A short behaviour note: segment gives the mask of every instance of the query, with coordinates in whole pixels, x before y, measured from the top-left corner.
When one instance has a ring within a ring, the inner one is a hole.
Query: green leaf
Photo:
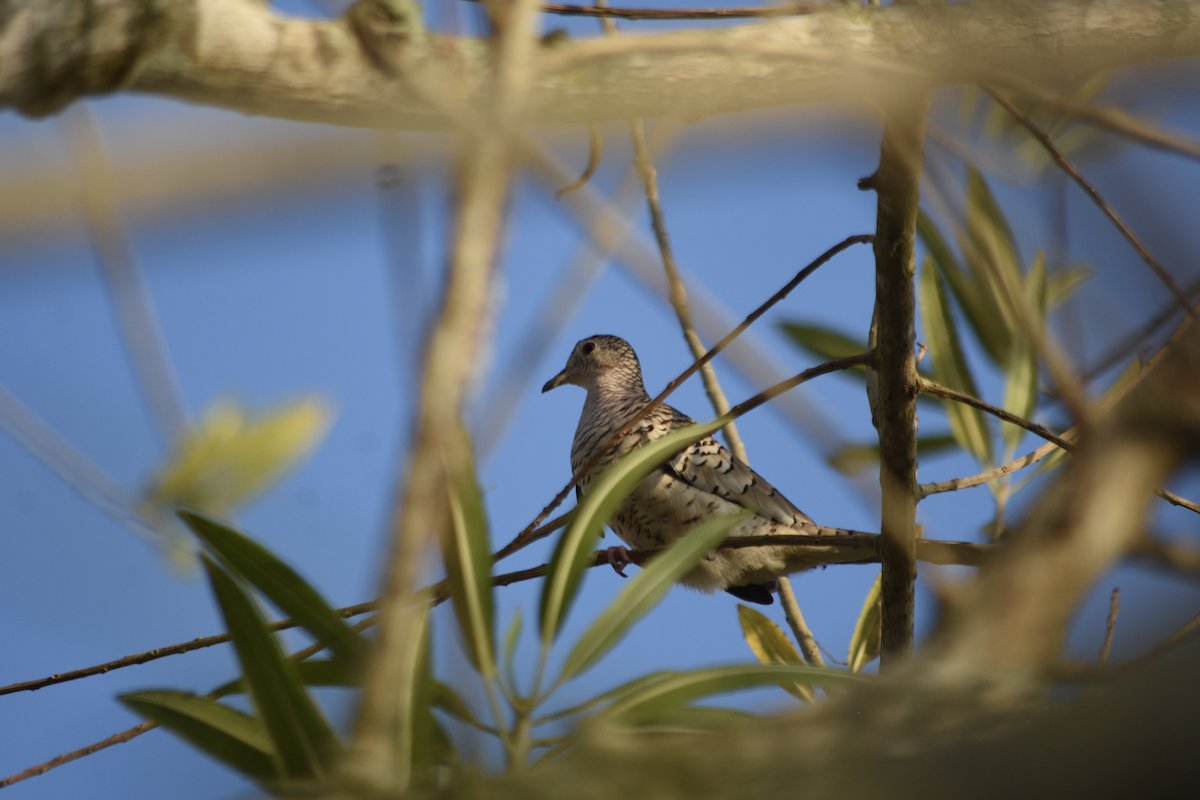
[[[869,349],[865,340],[857,340],[848,336],[823,327],[795,321],[780,323],[779,327],[794,343],[807,352],[825,361],[833,360],[861,354]],[[865,366],[854,366],[853,370],[859,373],[865,373]]]
[[[516,687],[515,656],[523,626],[523,615],[519,605],[515,610],[506,636],[504,657],[506,670],[513,694],[517,694]]]
[[[209,699],[188,693],[163,690],[131,693],[120,696],[120,700],[138,714],[170,730],[210,755],[242,773],[255,778],[279,777],[274,746],[261,720]]]
[[[547,646],[553,642],[577,592],[582,575],[589,563],[593,546],[606,522],[639,482],[659,465],[695,441],[719,430],[725,423],[711,422],[677,430],[659,439],[643,444],[621,458],[615,460],[591,485],[578,507],[574,519],[560,538],[549,567],[548,575],[543,584],[540,606],[540,626],[543,644]]]
[[[585,702],[534,720],[535,726],[566,718],[616,700],[655,683],[681,674],[675,671],[661,671],[640,677],[620,685]]]
[[[295,664],[301,683],[306,686],[333,686],[350,688],[359,686],[361,682],[358,670],[348,668],[340,659],[315,659],[301,662]],[[221,697],[233,694],[241,694],[249,691],[249,686],[243,677],[223,685],[214,690],[212,694]]]
[[[917,231],[932,259],[963,311],[965,318],[991,358],[999,364],[1008,350],[1008,327],[993,297],[981,287],[976,278],[963,269],[930,218],[922,211],[918,213]]]
[[[752,651],[763,665],[780,664],[802,664],[806,663],[784,632],[772,621],[760,612],[745,605],[738,604],[738,615],[745,640]],[[783,687],[786,691],[804,702],[814,703],[814,696],[811,689],[799,684]]]
[[[450,524],[440,540],[455,613],[470,662],[486,679],[495,673],[495,645],[491,579],[492,558],[490,552],[486,517],[471,458],[469,441],[463,431],[458,442],[458,459],[446,465],[450,476],[448,481]]]
[[[932,359],[934,380],[943,386],[974,397],[979,396],[960,344],[956,326],[938,273],[928,258],[920,277],[921,314],[930,355]],[[992,463],[991,435],[983,411],[946,399],[944,406],[955,438],[963,448],[974,455],[984,466]]]
[[[565,681],[585,671],[616,645],[632,625],[657,605],[673,584],[724,540],[734,528],[753,515],[749,510],[713,518],[699,524],[652,560],[648,566],[632,579],[618,597],[593,623],[568,656],[562,670],[560,681]]]
[[[234,530],[193,512],[179,510],[178,515],[199,538],[235,573],[256,587],[287,615],[293,618],[318,640],[326,645],[347,664],[360,665],[365,657],[367,642],[297,573],[263,546]]]
[[[289,777],[304,777],[323,774],[325,765],[340,752],[340,743],[304,689],[294,664],[286,660],[278,642],[266,625],[256,606],[238,583],[205,554],[202,560],[236,650],[256,708],[264,723],[282,763],[284,774]]]
[[[1096,271],[1088,266],[1078,266],[1072,268],[1056,272],[1048,276],[1046,289],[1047,297],[1047,309],[1052,310],[1058,308],[1069,300],[1088,279],[1089,281]]]
[[[801,684],[807,686],[837,684],[851,685],[865,679],[843,671],[789,664],[768,666],[757,664],[750,664],[697,670],[660,681],[633,693],[615,702],[601,714],[603,718],[635,723],[642,720],[650,719],[702,697],[770,684],[784,685]]]
[[[411,708],[411,719],[410,756],[411,770],[408,788],[421,789],[437,787],[440,766],[457,762],[457,755],[451,741],[433,712],[439,702],[451,696],[459,700],[452,690],[434,678],[432,667],[431,627],[426,616],[421,626],[423,633],[419,640]]]
[[[471,711],[460,695],[450,686],[436,679],[432,679],[432,692],[430,698],[430,705],[440,709],[452,716],[475,727],[484,729],[488,729]]]
[[[654,733],[677,733],[700,732],[748,719],[752,719],[756,716],[744,711],[726,708],[705,706],[685,706],[668,710],[660,714],[639,719],[638,727],[642,732],[652,728]]]
[[[848,666],[851,672],[857,673],[879,655],[880,649],[881,612],[880,604],[881,592],[881,575],[876,578],[868,592],[851,638],[847,660]]]
[[[1036,406],[1038,394],[1038,358],[1035,343],[1022,330],[1014,335],[1008,361],[1006,365],[1006,382],[1004,409],[1023,419],[1030,419]],[[1044,254],[1039,251],[1024,280],[1024,289],[1030,301],[1030,305],[1044,317],[1047,298]],[[1007,443],[1006,457],[1010,457],[1025,435],[1025,430],[1010,423],[1001,423],[1001,429]]]
[[[779,323],[779,328],[796,344],[804,351],[825,361],[843,358],[860,354],[869,350],[865,340],[858,340],[824,327],[812,325],[797,321]],[[859,365],[846,370],[860,378],[865,377],[866,366]],[[918,366],[918,373],[925,375],[924,371]]]
[[[877,441],[872,444],[848,445],[836,451],[827,457],[827,463],[845,475],[853,475],[865,469],[878,467],[880,455],[880,447]],[[936,454],[959,446],[953,434],[934,434],[918,438],[917,445],[918,456],[927,456]]]
[[[307,397],[260,415],[229,401],[217,400],[204,414],[197,424],[188,428],[173,450],[169,461],[160,468],[152,480],[148,498],[154,505],[195,507],[213,513],[227,513],[257,495],[315,448],[328,430],[333,415],[327,404],[318,397]]]

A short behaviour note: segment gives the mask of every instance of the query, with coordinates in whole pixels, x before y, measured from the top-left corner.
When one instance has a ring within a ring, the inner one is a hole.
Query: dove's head
[[[589,389],[601,384],[625,385],[644,391],[639,360],[632,348],[624,339],[609,335],[592,335],[578,342],[575,346],[564,370],[545,384],[542,389],[544,393],[565,384],[573,384]]]

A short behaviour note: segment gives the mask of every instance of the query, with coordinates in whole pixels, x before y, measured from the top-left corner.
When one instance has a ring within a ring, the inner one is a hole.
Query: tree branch
[[[986,81],[997,73],[1055,86],[1080,76],[1157,58],[1200,54],[1200,17],[1188,1],[1092,3],[979,0],[963,4],[888,7],[869,11],[851,4],[828,4],[820,14],[714,30],[676,32],[611,41],[596,39],[545,46],[536,56],[528,122],[587,122],[668,115],[693,117],[787,104],[822,102],[864,95],[887,98],[917,78],[927,85]],[[343,125],[432,130],[454,125],[440,100],[456,97],[463,107],[478,107],[478,96],[489,91],[491,63],[486,42],[428,36],[392,5],[363,0],[341,21],[287,18],[252,0],[113,0],[84,7],[70,0],[43,0],[15,5],[0,21],[0,104],[34,116],[49,115],[82,96],[130,89],[254,114]],[[384,63],[403,64],[398,81]]]
[[[928,92],[909,92],[897,98],[886,111],[879,170],[867,182],[877,193],[877,229],[874,247],[876,264],[875,313],[872,325],[869,397],[880,443],[880,482],[882,493],[881,669],[887,669],[912,653],[913,641],[917,491],[916,432],[916,399],[919,389],[914,350],[915,334],[915,239],[923,156],[924,122],[929,103]]]

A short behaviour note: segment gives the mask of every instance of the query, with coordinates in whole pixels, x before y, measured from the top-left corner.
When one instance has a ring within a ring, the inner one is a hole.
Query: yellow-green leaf
[[[583,497],[570,524],[559,540],[543,588],[540,605],[540,628],[544,646],[553,642],[576,594],[581,578],[590,558],[592,546],[598,538],[603,526],[638,483],[659,465],[695,441],[717,431],[724,425],[720,421],[678,429],[655,441],[644,444],[610,464],[600,476],[592,481],[588,491]]]
[[[147,499],[158,505],[192,507],[209,513],[224,514],[245,503],[296,464],[321,441],[333,417],[329,407],[318,398],[309,397],[257,416],[244,407],[222,400],[215,402],[196,425],[184,433],[167,463],[160,468],[152,479]]]
[[[880,604],[881,592],[881,576],[877,576],[866,597],[852,636],[848,652],[847,663],[850,670],[856,673],[878,656],[880,651],[881,614]]]
[[[979,395],[960,344],[956,325],[939,276],[930,259],[926,260],[920,279],[920,296],[921,312],[934,379],[943,386],[974,397]],[[992,446],[990,430],[982,411],[947,399],[944,405],[955,438],[963,448],[974,455],[983,465],[992,465]]]
[[[745,640],[752,651],[762,664],[805,664],[804,660],[785,633],[773,622],[762,613],[739,603],[738,608],[738,616]],[[810,703],[815,702],[812,690],[800,684],[783,685],[784,690],[801,700]]]

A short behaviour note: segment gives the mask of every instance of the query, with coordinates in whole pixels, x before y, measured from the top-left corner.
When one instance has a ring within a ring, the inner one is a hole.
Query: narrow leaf
[[[1079,266],[1053,273],[1047,279],[1047,309],[1052,310],[1063,305],[1095,274],[1095,270],[1088,266]]]
[[[847,445],[827,456],[827,463],[834,468],[846,475],[853,475],[865,469],[878,467],[880,455],[880,447],[877,440],[874,444]],[[951,434],[920,436],[917,442],[918,456],[929,456],[959,447],[955,437]]]
[[[600,715],[604,718],[632,722],[649,719],[703,697],[769,684],[788,685],[797,683],[809,686],[816,684],[853,684],[865,679],[846,672],[791,664],[767,666],[752,664],[697,670],[660,681],[631,694],[614,703]]]
[[[321,596],[317,591],[286,564],[260,544],[232,529],[193,512],[181,511],[177,514],[199,538],[235,572],[257,588],[287,615],[297,620],[305,629],[347,663],[353,665],[361,665],[368,643]]]
[[[432,692],[430,696],[430,705],[437,708],[464,722],[476,727],[483,728],[487,727],[474,715],[460,695],[450,686],[436,679],[432,679]]]
[[[738,604],[738,615],[745,640],[752,651],[763,665],[780,664],[804,664],[805,662],[788,637],[776,624],[760,612],[745,605]],[[797,684],[782,687],[792,695],[805,702],[810,703],[814,702],[814,695],[810,688]]]
[[[565,681],[586,670],[616,645],[634,623],[651,610],[677,581],[726,538],[732,530],[751,516],[752,512],[744,511],[739,513],[710,519],[697,525],[652,561],[648,566],[632,579],[618,597],[596,620],[571,651],[563,667],[561,680]]]
[[[655,441],[643,444],[621,458],[615,460],[591,485],[578,507],[574,519],[560,538],[543,585],[540,607],[540,627],[544,645],[553,642],[577,592],[582,575],[588,564],[593,546],[603,526],[638,483],[659,465],[693,442],[720,429],[721,424],[711,422],[677,430]]]
[[[1023,330],[1014,335],[1006,369],[1006,382],[1004,409],[1023,419],[1030,419],[1036,406],[1038,394],[1038,364],[1037,351],[1033,341]],[[1044,316],[1047,299],[1044,253],[1039,252],[1024,279],[1024,290],[1030,301],[1030,306]],[[1001,428],[1007,444],[1006,457],[1010,457],[1025,435],[1024,429],[1009,423],[1002,423]]]
[[[519,605],[515,610],[506,637],[504,654],[506,670],[511,684],[515,687],[516,681],[515,664],[515,656],[523,626],[523,615]]]
[[[930,355],[933,361],[932,369],[935,380],[943,386],[975,397],[979,396],[960,344],[954,320],[938,274],[928,258],[920,277],[921,314]],[[944,405],[955,438],[963,448],[974,455],[984,465],[992,464],[991,435],[982,411],[947,399]]]
[[[535,726],[566,718],[584,712],[626,696],[645,687],[674,676],[681,674],[675,671],[661,671],[640,677],[620,685],[585,702],[534,720]]]
[[[881,614],[880,604],[881,592],[881,575],[876,578],[868,592],[851,638],[847,660],[850,671],[856,673],[878,656],[880,651]]]
[[[360,677],[357,669],[351,669],[338,659],[314,659],[301,662],[295,664],[301,683],[306,686],[346,687],[348,688],[360,686]],[[243,678],[224,684],[212,692],[218,697],[247,693],[250,687]]]
[[[434,677],[432,666],[431,626],[425,624],[417,655],[417,665],[411,711],[410,761],[411,771],[408,786],[415,789],[432,788],[437,785],[439,769],[442,765],[454,762],[458,759],[451,741],[433,712],[439,701],[454,693]]]
[[[797,345],[806,352],[825,361],[843,358],[860,354],[869,350],[865,339],[857,339],[824,327],[807,324],[799,321],[781,322],[778,327]],[[865,376],[865,366],[859,365],[846,370],[861,378]],[[917,370],[921,374],[925,374],[920,365]]]
[[[994,298],[984,290],[973,275],[962,267],[930,218],[922,212],[918,214],[917,231],[939,272],[948,284],[951,292],[962,309],[968,323],[992,359],[999,364],[1008,350],[1008,328]]]
[[[1012,338],[1020,327],[1008,298],[1021,284],[1021,263],[1010,227],[981,174],[973,166],[968,171],[966,237],[960,244],[980,292],[981,318],[968,317],[994,363],[1003,369],[1012,346]]]
[[[286,660],[278,642],[266,625],[254,603],[237,582],[206,555],[201,558],[233,641],[246,679],[250,687],[250,694],[280,757],[285,775],[293,778],[322,774],[324,763],[336,755],[341,745],[319,711],[305,691],[294,665]]]
[[[261,720],[212,700],[189,693],[162,690],[138,692],[120,696],[120,700],[138,714],[170,730],[210,755],[238,771],[255,778],[278,778],[275,750]]]
[[[464,431],[459,438],[457,458],[446,466],[451,477],[448,482],[450,522],[441,540],[442,550],[454,608],[470,662],[485,677],[493,676],[495,647],[491,578],[492,559],[490,553],[486,517],[471,458],[469,442]]]
[[[685,706],[668,710],[663,713],[639,719],[638,728],[644,732],[651,728],[654,733],[679,733],[702,732],[736,722],[754,718],[754,715],[744,711],[726,708],[703,706]]]
[[[317,397],[308,397],[260,415],[228,401],[217,401],[205,413],[199,423],[185,433],[169,460],[158,472],[149,491],[149,501],[157,505],[194,507],[213,513],[226,513],[257,495],[315,448],[327,431],[333,415],[327,404]]]
[[[843,358],[866,352],[868,348],[865,339],[856,339],[824,327],[806,324],[797,321],[780,323],[779,327],[792,341],[805,351],[825,361]],[[865,372],[865,366],[855,366],[853,370],[860,373]]]

